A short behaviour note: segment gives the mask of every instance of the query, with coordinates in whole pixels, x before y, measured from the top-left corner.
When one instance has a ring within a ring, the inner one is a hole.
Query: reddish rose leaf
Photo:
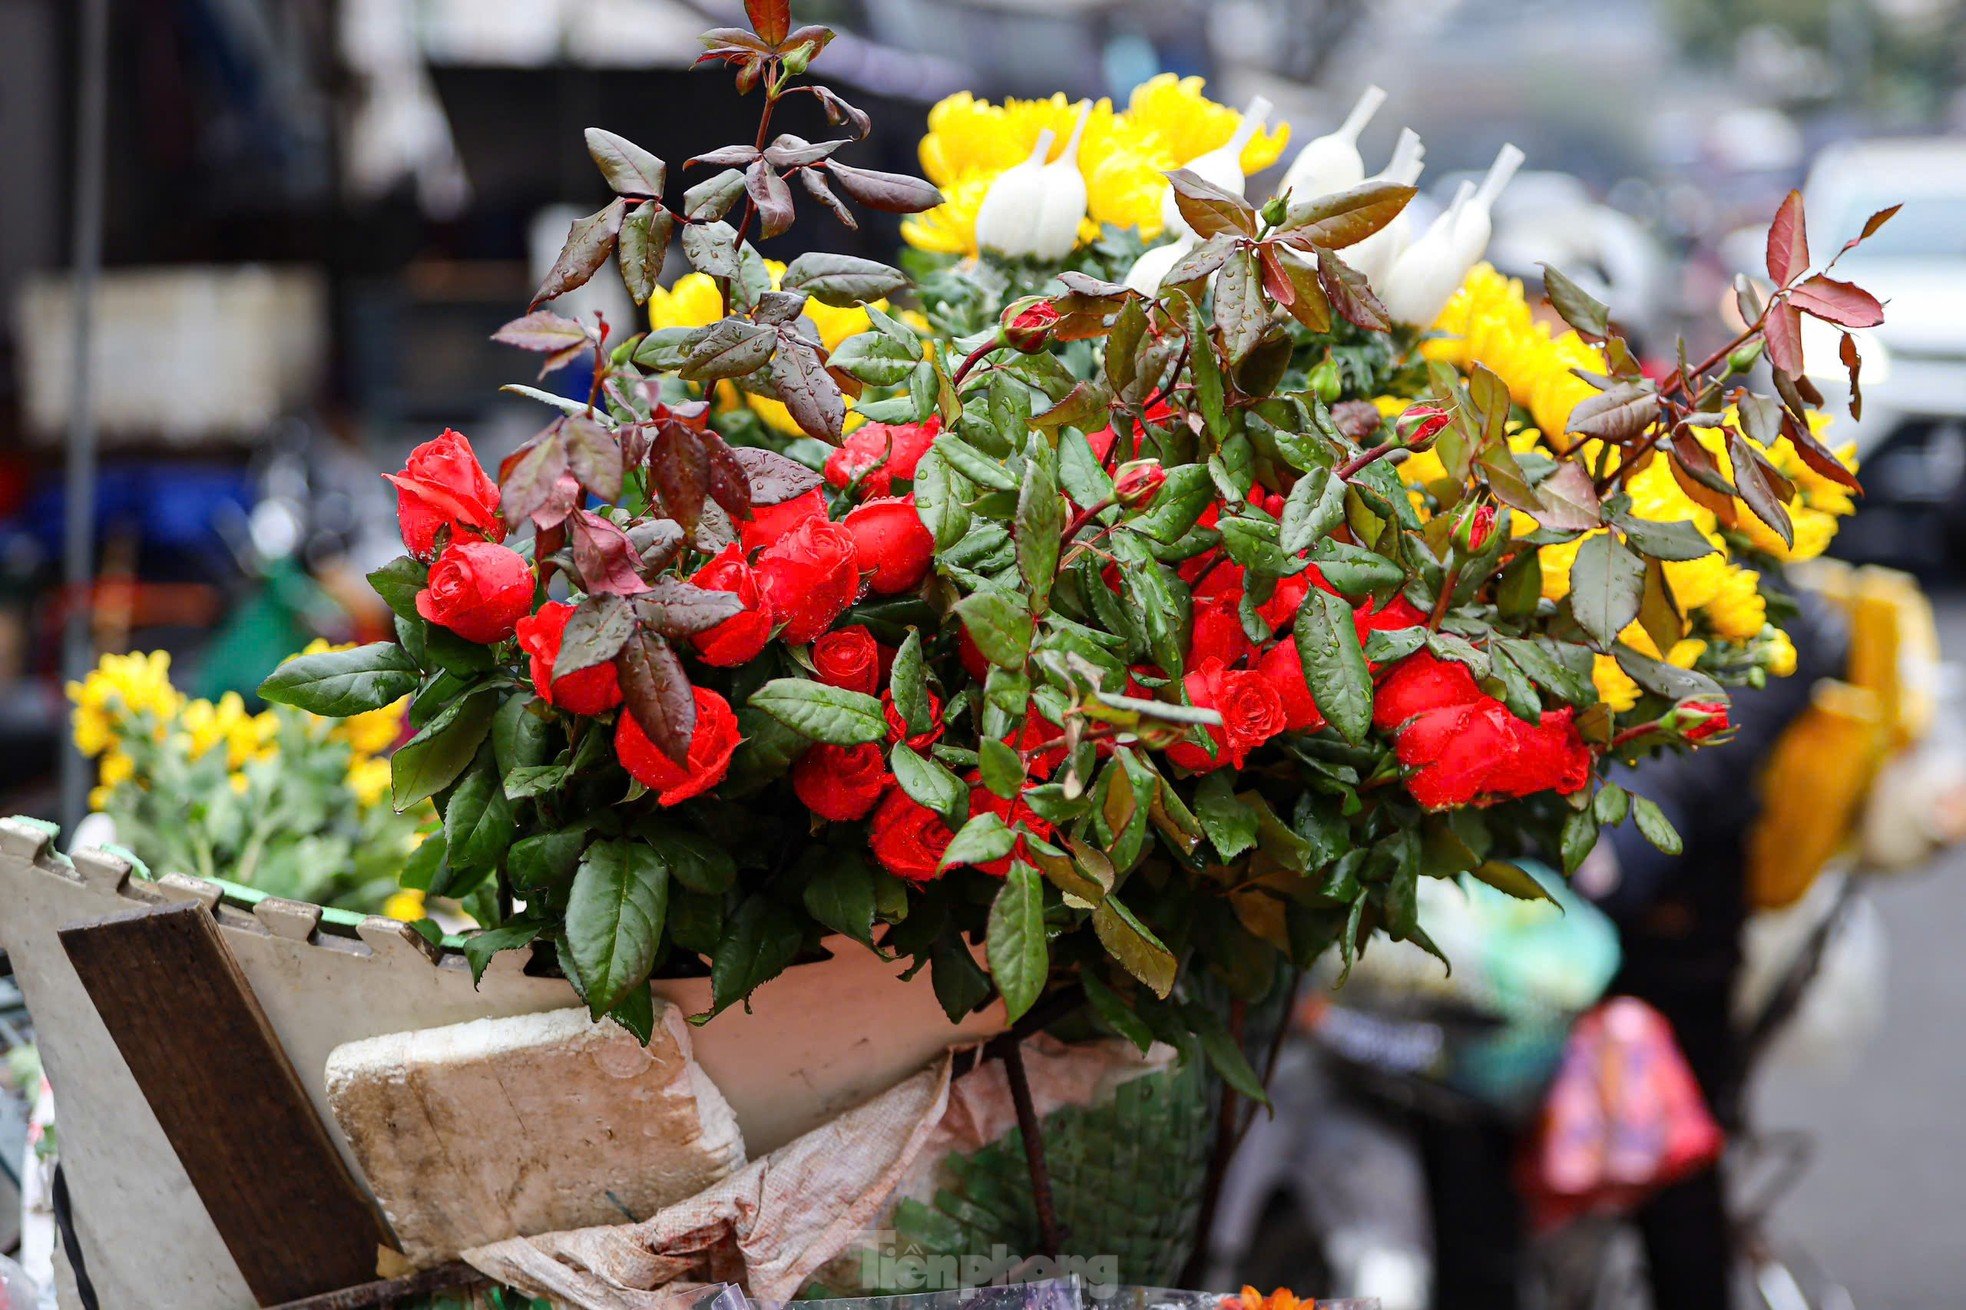
[[[827,184],[824,174],[814,168],[800,169],[795,175],[808,194],[830,211],[841,224],[850,230],[858,230],[858,220]]]
[[[1736,489],[1720,473],[1717,459],[1686,426],[1682,426],[1675,431],[1670,443],[1671,456],[1670,467],[1676,480],[1689,497],[1730,524],[1734,521]]]
[[[1769,361],[1779,371],[1797,377],[1802,375],[1804,365],[1800,310],[1786,301],[1780,301],[1770,308],[1764,324],[1764,337]]]
[[[617,236],[626,212],[626,201],[618,197],[599,212],[576,220],[571,226],[567,240],[559,256],[534,294],[529,309],[585,284],[613,252]]]
[[[579,483],[571,474],[563,474],[555,483],[545,502],[529,516],[536,526],[542,530],[558,526],[578,508],[584,496]]]
[[[1621,382],[1581,402],[1572,410],[1565,431],[1616,443],[1630,442],[1647,430],[1659,412],[1659,398],[1649,384]]]
[[[624,281],[637,305],[646,304],[658,284],[662,267],[675,226],[675,215],[652,200],[638,205],[624,220],[617,242],[617,258]]]
[[[1805,464],[1820,475],[1855,493],[1861,493],[1861,487],[1855,474],[1829,449],[1815,436],[1806,423],[1784,412],[1781,430]],[[1855,387],[1855,379],[1853,375],[1853,408],[1860,408]]]
[[[627,531],[631,544],[639,554],[644,571],[656,571],[668,566],[680,552],[686,537],[680,525],[668,518],[643,519],[631,525]]]
[[[1225,233],[1234,233],[1253,238],[1256,233],[1256,211],[1244,197],[1217,186],[1189,170],[1177,169],[1167,174],[1173,190],[1177,209],[1196,234],[1205,238]]]
[[[1573,461],[1560,462],[1555,471],[1535,487],[1536,507],[1531,511],[1542,526],[1563,531],[1582,531],[1599,526],[1602,521],[1601,505],[1591,478],[1582,465]]]
[[[856,140],[864,139],[871,130],[871,119],[866,113],[846,101],[830,88],[816,84],[812,89],[825,112],[829,122],[836,126],[850,125]]]
[[[616,594],[589,595],[580,601],[564,627],[559,651],[552,663],[552,675],[555,682],[581,670],[612,661],[636,628],[636,613],[626,600]]]
[[[1798,285],[1791,294],[1791,302],[1800,309],[1818,318],[1844,328],[1865,328],[1877,326],[1884,321],[1884,307],[1871,293],[1851,283],[1817,275]]]
[[[805,433],[837,447],[842,440],[845,411],[844,397],[839,385],[828,373],[814,346],[791,330],[781,330],[779,344],[771,365],[771,379],[781,401]]]
[[[612,132],[597,128],[587,128],[585,135],[586,147],[609,185],[618,195],[660,199],[666,180],[666,166],[662,160],[645,149]]]
[[[1292,287],[1295,299],[1285,307],[1294,318],[1312,332],[1323,333],[1331,329],[1331,302],[1326,293],[1317,269],[1292,253],[1279,251],[1276,262]]]
[[[1210,237],[1181,257],[1162,278],[1162,286],[1177,286],[1196,281],[1215,273],[1237,248],[1239,239],[1231,232]]]
[[[746,193],[756,208],[761,220],[764,238],[779,236],[791,226],[796,216],[796,211],[790,190],[781,174],[760,158],[748,167],[745,174]]]
[[[580,483],[601,500],[611,502],[620,496],[622,484],[622,457],[620,448],[614,436],[589,419],[574,416],[565,423],[563,430],[567,450],[568,470]]]
[[[749,518],[752,512],[747,468],[736,459],[730,448],[716,432],[706,432],[699,437],[707,459],[709,497],[735,518],[740,520]]]
[[[612,522],[590,511],[580,510],[569,519],[574,563],[586,592],[633,595],[649,589],[637,570],[640,558],[626,533]]]
[[[821,474],[777,452],[757,447],[738,447],[731,452],[747,475],[751,504],[758,506],[776,505],[792,499],[822,484],[823,478]]]
[[[790,0],[745,0],[746,17],[762,42],[775,46],[786,38],[790,27]]]
[[[1740,498],[1752,512],[1787,544],[1793,545],[1793,529],[1785,504],[1794,496],[1794,485],[1780,474],[1755,445],[1751,443],[1735,429],[1726,428],[1727,448]]]
[[[823,165],[832,183],[853,200],[879,211],[905,214],[921,212],[941,204],[944,198],[938,189],[925,181],[904,175],[875,170],[859,169],[829,159]]]
[[[678,638],[706,631],[744,611],[744,603],[737,593],[703,588],[672,578],[660,578],[634,601],[635,611],[647,626],[666,637]]]
[[[686,533],[695,526],[707,497],[710,478],[707,459],[698,432],[680,423],[671,422],[663,425],[649,456],[648,467],[663,507]]]
[[[587,331],[581,324],[548,310],[537,310],[501,326],[492,336],[492,340],[525,350],[543,353],[558,353],[570,348],[584,347],[590,340]]]
[[[1899,212],[1903,204],[1894,204],[1872,214],[1866,221],[1859,234],[1846,242],[1839,253],[1839,257],[1849,252],[1871,237]]]
[[[1331,250],[1319,250],[1317,262],[1318,281],[1330,303],[1345,320],[1367,331],[1389,331],[1391,324],[1390,315],[1369,285],[1364,275],[1346,263]]]
[[[510,522],[528,518],[548,503],[560,478],[566,473],[568,462],[561,424],[556,423],[516,451],[500,465],[501,505]]]
[[[1284,269],[1273,244],[1267,242],[1258,246],[1257,250],[1263,288],[1270,298],[1287,310],[1292,309],[1297,297],[1297,288]]]
[[[1766,264],[1769,275],[1778,288],[1786,286],[1797,276],[1808,268],[1810,261],[1802,196],[1800,190],[1791,190],[1782,202],[1771,224],[1767,237]]]
[[[814,143],[789,133],[780,135],[764,150],[764,156],[769,163],[781,170],[802,169],[830,157],[847,142],[837,139]]]
[[[696,726],[695,700],[687,675],[672,647],[659,634],[640,630],[629,638],[614,658],[626,708],[651,741],[679,767],[687,768],[688,751]]]
[[[1850,390],[1849,412],[1853,420],[1860,420],[1863,406],[1860,378],[1862,361],[1853,335],[1844,333],[1839,344],[1839,356],[1847,371]],[[1804,448],[1798,443],[1797,448],[1800,453]]]
[[[1404,210],[1416,193],[1415,187],[1380,181],[1370,181],[1351,189],[1292,205],[1279,234],[1286,243],[1302,248],[1335,249],[1353,245],[1385,227]]]

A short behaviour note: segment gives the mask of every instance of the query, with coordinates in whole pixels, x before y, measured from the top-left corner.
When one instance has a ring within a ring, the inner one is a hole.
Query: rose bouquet
[[[751,28],[710,32],[707,53],[763,104],[756,138],[688,161],[699,178],[673,200],[665,163],[612,132],[587,134],[614,199],[576,224],[529,312],[497,335],[557,367],[592,360],[584,397],[519,388],[560,412],[491,477],[448,431],[395,474],[407,553],[372,576],[396,615],[399,641],[293,660],[265,683],[265,696],[327,714],[361,713],[408,694],[415,735],[392,760],[396,804],[434,799],[444,821],[405,874],[410,885],[454,896],[490,886],[502,917],[465,946],[478,966],[502,948],[548,949],[595,1013],[645,1029],[652,972],[709,972],[714,1013],[838,935],[925,969],[952,1016],[1001,997],[1011,1018],[1083,1005],[1105,1030],[1200,1048],[1237,1087],[1255,1079],[1203,990],[1249,999],[1332,948],[1348,962],[1376,932],[1432,948],[1416,910],[1419,879],[1469,874],[1522,897],[1543,893],[1509,858],[1534,848],[1574,868],[1605,824],[1633,821],[1663,847],[1677,840],[1656,807],[1601,778],[1605,760],[1720,738],[1729,686],[1781,672],[1786,642],[1767,621],[1755,560],[1821,546],[1803,526],[1847,506],[1851,472],[1822,442],[1797,328],[1804,313],[1850,329],[1876,320],[1876,301],[1812,267],[1793,198],[1771,231],[1768,285],[1742,288],[1743,332],[1712,357],[1648,377],[1600,305],[1552,269],[1545,288],[1570,328],[1559,336],[1534,321],[1520,289],[1476,267],[1510,158],[1424,232],[1407,229],[1417,141],[1380,177],[1364,178],[1353,123],[1304,147],[1287,191],[1259,206],[1243,198],[1243,170],[1279,158],[1286,138],[1176,82],[1153,83],[1129,106],[944,104],[922,153],[937,186],[847,163],[868,119],[827,87],[798,80],[831,34],[791,25],[783,2],[750,0]],[[856,206],[908,214],[914,273],[821,252],[774,264],[756,249],[788,229],[799,195],[854,225]],[[612,260],[655,326],[627,334],[537,308]],[[846,135],[817,143],[770,129],[775,105],[812,95]],[[672,238],[697,271],[666,289],[655,278]],[[1746,385],[1765,354],[1775,395]]]

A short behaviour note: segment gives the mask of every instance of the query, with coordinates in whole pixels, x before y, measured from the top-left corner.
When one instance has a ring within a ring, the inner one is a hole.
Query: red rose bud
[[[622,702],[617,672],[611,660],[558,677],[552,673],[559,657],[565,629],[576,608],[569,603],[554,601],[516,623],[516,633],[520,647],[530,658],[530,675],[541,699],[570,713],[596,717]]]
[[[1005,344],[1022,353],[1030,354],[1045,350],[1052,342],[1060,316],[1055,304],[1042,297],[1026,297],[1013,303],[1004,310],[1000,320],[1000,328]]]
[[[616,723],[615,746],[617,756],[626,771],[656,794],[659,805],[667,807],[702,794],[724,779],[734,752],[741,739],[737,720],[727,701],[714,691],[692,687],[697,718],[687,754],[687,767],[680,766],[649,739],[631,713],[623,712]]]
[[[427,587],[417,593],[414,604],[422,617],[478,644],[489,644],[512,637],[520,620],[531,611],[535,581],[529,564],[513,550],[481,540],[450,544],[430,571]]]
[[[447,528],[453,542],[476,537],[501,542],[507,533],[499,514],[500,492],[478,462],[467,438],[448,428],[440,436],[413,449],[400,473],[382,475],[397,488],[399,524],[404,542],[411,554],[426,559],[435,554],[437,534]]]
[[[943,735],[944,727],[941,700],[932,691],[926,692],[929,714],[929,725],[925,731],[911,734],[907,723],[894,703],[892,690],[882,693],[883,712],[888,728],[888,740],[891,745],[905,740],[908,746],[918,752],[925,751]]]
[[[1730,730],[1729,705],[1726,700],[1706,699],[1690,699],[1680,702],[1662,718],[1662,727],[1679,735],[1681,739],[1689,743],[1696,743],[1713,738]]]
[[[769,639],[775,619],[771,604],[763,592],[753,569],[746,563],[740,546],[732,543],[693,575],[690,580],[698,588],[734,593],[746,609],[691,637],[693,646],[705,663],[720,667],[737,667],[757,657]]]
[[[934,554],[934,539],[924,525],[911,497],[871,500],[853,509],[842,523],[853,538],[858,570],[868,576],[869,589],[876,595],[894,595],[914,589],[927,574]]]
[[[1497,511],[1492,505],[1467,501],[1457,509],[1452,531],[1453,544],[1464,552],[1472,554],[1480,551],[1493,534],[1497,518]]]
[[[1139,459],[1121,465],[1116,472],[1112,501],[1127,508],[1138,508],[1152,501],[1166,481],[1166,471],[1157,460]]]
[[[869,827],[870,848],[878,861],[889,872],[910,882],[925,883],[939,878],[941,858],[955,834],[936,812],[914,801],[902,790],[896,788],[889,791],[873,814]]]
[[[823,634],[812,643],[809,654],[820,681],[828,685],[871,695],[876,693],[881,677],[881,654],[878,643],[865,626],[852,626]]]
[[[849,747],[816,744],[805,751],[792,765],[790,775],[795,794],[806,808],[823,819],[841,822],[864,818],[880,800],[892,779],[886,768],[883,748],[872,742]]]
[[[1440,406],[1429,404],[1416,404],[1406,409],[1396,421],[1395,428],[1400,435],[1400,445],[1409,450],[1424,450],[1430,447],[1443,429],[1452,422],[1452,415]]]

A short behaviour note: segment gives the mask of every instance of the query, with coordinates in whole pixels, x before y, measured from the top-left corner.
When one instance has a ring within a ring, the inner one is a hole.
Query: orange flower
[[[1239,1296],[1224,1296],[1220,1310],[1316,1310],[1316,1301],[1310,1298],[1300,1299],[1290,1289],[1278,1288],[1266,1298],[1253,1287],[1245,1285]]]

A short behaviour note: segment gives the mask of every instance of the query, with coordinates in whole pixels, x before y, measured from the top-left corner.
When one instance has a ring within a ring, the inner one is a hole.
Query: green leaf
[[[1199,308],[1195,306],[1191,310],[1189,323],[1190,359],[1196,399],[1209,432],[1219,437],[1226,435],[1227,426],[1224,382],[1214,351],[1213,342]]]
[[[1294,622],[1294,638],[1305,679],[1321,713],[1340,734],[1355,744],[1362,742],[1371,725],[1373,697],[1371,676],[1357,634],[1351,607],[1344,600],[1312,587]]]
[[[933,450],[941,456],[951,468],[979,486],[1001,491],[1016,491],[1019,485],[1018,479],[1001,461],[984,454],[953,435],[945,434],[935,440]]]
[[[858,853],[835,849],[828,853],[818,872],[804,888],[802,898],[806,909],[820,924],[864,944],[872,945],[872,929],[876,907],[873,873]]]
[[[259,685],[261,698],[329,717],[346,717],[386,707],[415,690],[419,669],[400,645],[383,641],[349,649],[299,656],[282,664]]]
[[[1601,340],[1610,334],[1610,318],[1608,308],[1553,265],[1544,262],[1544,290],[1550,301],[1564,321],[1584,335]]]
[[[1652,844],[1663,853],[1674,856],[1680,855],[1684,849],[1680,835],[1657,803],[1648,798],[1633,796],[1631,800],[1633,817],[1640,832]]]
[[[1573,874],[1595,846],[1599,831],[1597,820],[1589,808],[1571,812],[1566,819],[1560,837],[1560,848],[1563,870],[1566,875]]]
[[[646,981],[657,960],[667,906],[669,883],[667,871],[650,847],[634,840],[618,839],[597,842],[586,851],[576,871],[566,909],[566,938],[592,1017],[598,1019],[619,1004],[633,987]]]
[[[516,801],[532,798],[556,790],[565,782],[569,772],[564,765],[550,764],[546,765],[521,765],[508,772],[502,782],[507,800]]]
[[[1089,971],[1081,974],[1080,981],[1088,1000],[1098,1018],[1120,1036],[1134,1043],[1143,1054],[1151,1047],[1155,1039],[1152,1031],[1142,1019],[1130,1009],[1122,999]]]
[[[567,827],[522,838],[512,845],[506,861],[507,875],[515,888],[526,893],[556,887],[570,879],[577,869],[588,835],[585,827]]]
[[[959,940],[945,934],[937,939],[931,949],[930,961],[933,990],[952,1023],[960,1022],[988,999],[992,991],[990,980]]]
[[[654,851],[677,883],[690,890],[708,894],[722,894],[736,883],[737,871],[733,857],[723,845],[700,833],[662,826],[658,821],[637,825],[637,833]]]
[[[740,1000],[746,1000],[756,988],[782,972],[796,958],[803,939],[797,921],[787,906],[765,894],[748,896],[731,919],[712,959],[712,1014],[692,1017],[692,1022],[702,1022]]]
[[[929,731],[932,725],[932,713],[925,680],[921,638],[918,630],[911,629],[894,657],[890,673],[890,687],[895,708],[912,735]]]
[[[1208,774],[1196,791],[1194,811],[1211,843],[1224,861],[1230,861],[1256,844],[1259,825],[1259,815],[1236,798],[1231,777],[1227,772],[1217,771]]]
[[[1322,468],[1315,468],[1298,479],[1286,501],[1281,521],[1280,548],[1291,556],[1307,549],[1317,541],[1329,536],[1343,521],[1346,484],[1343,480],[1331,477],[1329,471]]]
[[[1216,491],[1207,467],[1202,464],[1180,464],[1167,469],[1165,482],[1144,512],[1129,521],[1129,527],[1165,545],[1176,542],[1193,528],[1214,498]]]
[[[518,826],[489,752],[481,748],[477,765],[464,774],[450,796],[444,812],[443,825],[450,865],[459,869],[477,869],[495,864],[510,844]]]
[[[1514,557],[1504,569],[1496,592],[1497,605],[1504,617],[1517,622],[1525,621],[1534,616],[1542,596],[1542,574],[1539,551],[1527,550]]]
[[[1270,1104],[1267,1092],[1242,1050],[1217,1014],[1204,1003],[1191,1003],[1182,1007],[1182,1014],[1200,1041],[1202,1050],[1209,1063],[1228,1085],[1242,1095],[1262,1104]]]
[[[1014,861],[992,905],[988,920],[986,951],[996,988],[1004,999],[1007,1019],[1013,1023],[1027,1012],[1043,992],[1048,977],[1049,961],[1045,932],[1043,882],[1035,869],[1021,861]]]
[[[1132,975],[1164,1000],[1171,993],[1179,965],[1171,951],[1115,897],[1108,895],[1094,909],[1092,917],[1095,932],[1105,949]]]
[[[532,712],[532,707],[539,704],[536,697],[523,693],[509,696],[501,703],[495,716],[491,736],[498,770],[508,775],[521,766],[543,765],[553,757],[552,726],[544,715]],[[514,798],[508,787],[508,797]]]
[[[1599,823],[1604,826],[1615,826],[1623,822],[1629,813],[1631,798],[1629,793],[1617,783],[1606,781],[1593,799],[1593,811]]]
[[[809,252],[796,257],[780,279],[781,290],[803,292],[831,306],[848,307],[883,298],[905,287],[908,280],[899,270],[867,259],[827,252]]]
[[[1683,520],[1660,522],[1624,515],[1613,520],[1625,533],[1632,546],[1642,554],[1659,560],[1680,561],[1696,559],[1717,551],[1692,521]]]
[[[1011,854],[1016,845],[1017,835],[996,813],[982,812],[972,816],[955,835],[943,855],[939,868],[945,871],[965,865],[983,865],[1003,858]]]
[[[952,825],[960,821],[967,802],[968,790],[965,784],[941,764],[924,757],[903,742],[895,745],[890,754],[890,765],[901,788],[912,800],[935,811]]]
[[[870,385],[887,387],[898,385],[910,376],[919,357],[917,349],[884,333],[866,332],[847,338],[829,357],[829,366],[838,368]]]
[[[1016,512],[1014,533],[1018,565],[1033,613],[1042,613],[1048,605],[1052,585],[1056,575],[1064,525],[1064,509],[1053,472],[1032,462],[1027,462]]]
[[[488,690],[470,693],[451,703],[411,739],[396,750],[391,759],[392,805],[400,812],[450,785],[471,763],[490,730],[498,699],[495,693]]]
[[[1310,555],[1329,584],[1346,595],[1358,596],[1391,588],[1403,581],[1405,574],[1396,562],[1367,548],[1333,540],[1327,537],[1312,545]]]
[[[1009,799],[1017,795],[1026,778],[1025,766],[1017,751],[1004,742],[993,738],[984,738],[979,747],[979,771],[985,787],[1000,798]]]
[[[881,702],[872,696],[799,678],[779,678],[766,683],[752,694],[748,704],[814,741],[839,746],[850,746],[883,740],[888,732]]]
[[[1554,902],[1555,899],[1541,881],[1517,865],[1506,861],[1490,860],[1476,866],[1472,871],[1472,876],[1506,894],[1521,900],[1545,900]]]
[[[953,610],[963,621],[971,638],[985,658],[997,666],[1014,671],[1023,668],[1034,638],[1033,618],[1020,599],[1009,592],[991,589],[974,592],[956,603]]]
[[[1644,592],[1645,563],[1607,532],[1587,537],[1577,552],[1571,571],[1571,609],[1580,626],[1605,650],[1609,650],[1621,631],[1637,616]]]
[[[514,920],[499,927],[470,934],[462,940],[461,949],[471,967],[475,986],[480,981],[493,956],[501,951],[522,948],[529,945],[540,933],[545,925],[538,921]]]
[[[412,623],[424,622],[415,607],[415,595],[427,586],[429,568],[409,555],[399,556],[367,575],[370,585],[396,615]]]
[[[654,1021],[654,999],[648,980],[629,988],[626,995],[608,1011],[607,1018],[618,1024],[636,1038],[645,1047],[653,1035]]]
[[[1090,508],[1109,499],[1113,489],[1112,480],[1101,464],[1084,434],[1077,429],[1067,429],[1059,439],[1059,480],[1074,503],[1083,508]]]

